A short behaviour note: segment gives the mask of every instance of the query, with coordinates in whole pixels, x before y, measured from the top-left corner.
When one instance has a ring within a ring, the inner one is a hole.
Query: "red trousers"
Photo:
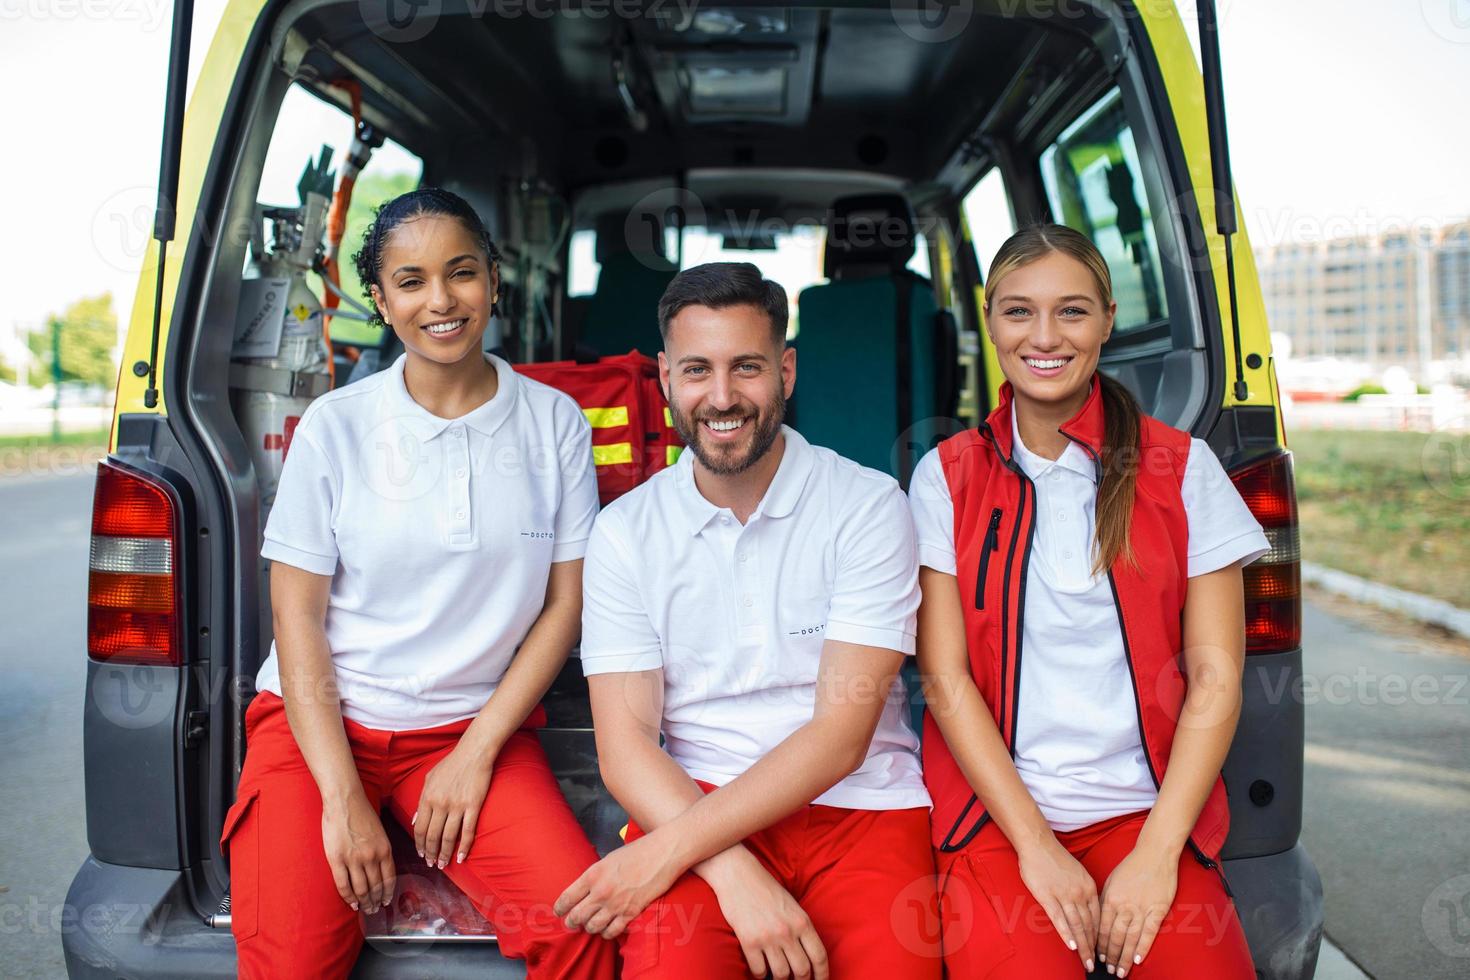
[[[875,811],[809,805],[742,842],[808,914],[826,950],[833,980],[940,980],[940,940],[936,913],[934,869],[927,808]],[[738,980],[749,976],[746,959],[711,887],[699,876],[687,872],[659,899],[630,924],[623,943],[623,980],[691,980]],[[629,825],[628,841],[642,835],[636,825]],[[714,787],[700,783],[707,793]]]
[[[236,801],[226,819],[221,846],[229,851],[231,870],[232,929],[236,939],[241,978],[347,977],[364,940],[362,919],[339,898],[323,848],[320,793],[287,723],[283,700],[270,693],[261,693],[246,712],[248,750]],[[487,798],[480,811],[473,846],[464,864],[451,862],[444,871],[495,927],[502,953],[526,961],[530,980],[613,980],[616,954],[613,944],[582,932],[569,932],[550,909],[557,898],[597,857],[564,799],[533,729],[545,720],[541,710],[508,740],[497,757]],[[386,804],[394,819],[408,829],[428,773],[457,743],[469,720],[420,731],[381,732],[344,719],[347,735],[365,792],[375,810]]]
[[[944,921],[944,961],[948,976],[970,980],[1033,980],[1084,976],[1077,953],[1068,949],[1020,877],[1018,855],[998,826],[990,821],[967,847],[957,852],[937,854],[941,911]],[[1140,980],[1253,980],[1256,976],[1244,934],[1219,870],[1204,868],[1187,848],[1180,859],[1176,898],[1151,949],[1141,965],[1128,965],[1128,977]],[[1110,873],[1133,850],[1147,812],[1118,817],[1072,832],[1057,833],[1057,838],[1093,877],[1100,895]]]

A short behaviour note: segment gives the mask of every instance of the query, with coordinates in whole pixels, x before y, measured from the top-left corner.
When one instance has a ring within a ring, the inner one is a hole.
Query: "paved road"
[[[1415,630],[1395,629],[1388,617],[1335,614],[1316,601],[1305,608],[1307,696],[1306,808],[1303,838],[1324,878],[1327,934],[1353,959],[1376,978],[1470,978],[1470,658],[1463,644],[1435,642]]]
[[[81,716],[85,671],[85,606],[92,476],[0,479],[0,652],[0,787],[0,913],[0,975],[11,977],[63,977],[60,936],[67,917],[63,905],[70,879],[87,854],[82,776]]]
[[[1381,622],[1365,623],[1311,601],[1306,610],[1308,727],[1306,840],[1322,871],[1328,895],[1328,934],[1378,980],[1470,977],[1470,719],[1469,656],[1400,632]],[[60,949],[64,896],[72,874],[86,854],[79,723],[84,675],[85,585],[91,477],[0,479],[0,560],[5,586],[0,592],[0,760],[0,908],[0,976],[61,977],[64,969]],[[1332,976],[1349,976],[1349,966],[1333,955]]]

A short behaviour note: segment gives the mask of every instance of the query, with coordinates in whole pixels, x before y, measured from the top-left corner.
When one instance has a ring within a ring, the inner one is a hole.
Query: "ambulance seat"
[[[915,424],[939,417],[953,417],[957,393],[957,334],[952,316],[938,308],[931,282],[905,268],[915,249],[915,219],[906,199],[894,193],[844,197],[834,203],[825,249],[824,272],[829,281],[803,290],[799,298],[798,392],[802,433],[809,441],[894,476],[906,487],[913,466],[929,445],[910,446]]]
[[[614,212],[601,215],[596,222],[595,257],[600,266],[597,286],[587,305],[581,332],[581,341],[605,356],[623,354],[635,348],[652,357],[662,348],[657,319],[658,302],[679,269],[665,255],[663,226],[654,215],[642,213],[631,223],[626,213]]]

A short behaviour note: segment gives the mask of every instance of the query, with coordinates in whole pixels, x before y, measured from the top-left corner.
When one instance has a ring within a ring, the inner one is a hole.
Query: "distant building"
[[[1414,370],[1421,380],[1438,380],[1430,376],[1454,374],[1470,354],[1470,226],[1470,221],[1429,232],[1393,231],[1375,236],[1266,247],[1256,255],[1270,328],[1290,337],[1295,359],[1339,359],[1364,363],[1375,371],[1399,364]]]

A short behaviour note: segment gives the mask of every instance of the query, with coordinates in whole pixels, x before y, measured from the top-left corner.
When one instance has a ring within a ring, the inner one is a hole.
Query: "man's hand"
[[[578,929],[610,939],[616,938],[645,908],[669,889],[682,871],[667,860],[669,848],[654,832],[619,848],[592,866],[567,888],[553,906],[554,913],[563,918],[568,929]]]
[[[722,913],[739,941],[751,973],[758,977],[769,975],[780,980],[791,978],[827,980],[829,973],[827,953],[808,916],[796,901],[756,859],[742,848],[733,848],[706,862],[700,873],[716,893]]]

